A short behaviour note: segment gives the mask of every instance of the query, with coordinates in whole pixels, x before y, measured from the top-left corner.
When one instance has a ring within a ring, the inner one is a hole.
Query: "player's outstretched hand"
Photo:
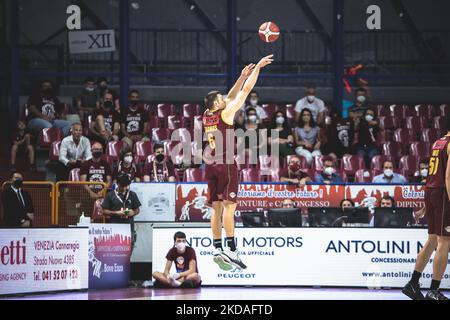
[[[252,63],[248,65],[242,70],[241,75],[245,79],[247,79],[251,74],[255,66],[256,65]]]
[[[258,63],[258,66],[261,68],[265,67],[267,65],[272,63],[273,61],[273,54],[263,57]]]

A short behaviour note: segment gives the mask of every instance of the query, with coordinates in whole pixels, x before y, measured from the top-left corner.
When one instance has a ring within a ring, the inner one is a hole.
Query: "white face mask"
[[[250,99],[249,101],[252,106],[256,106],[258,102],[258,99],[254,98]]]
[[[250,115],[248,118],[250,122],[251,122],[255,123],[257,120],[257,116],[255,115]]]
[[[129,163],[131,163],[133,159],[133,157],[131,156],[125,156],[124,158],[124,162]]]
[[[368,114],[365,116],[365,120],[369,122],[370,121],[372,121],[374,117],[372,115]]]
[[[284,121],[284,117],[277,117],[276,119],[276,123],[279,124],[283,124],[285,120]]]
[[[89,92],[91,92],[95,90],[95,88],[93,87],[86,87],[86,90]]]
[[[366,98],[365,96],[358,96],[357,99],[358,102],[363,103],[365,102]]]
[[[180,252],[184,252],[186,247],[186,243],[184,242],[180,242],[175,244],[175,248]]]
[[[315,99],[315,96],[313,95],[309,95],[308,94],[307,99],[309,103],[313,103]]]
[[[385,169],[384,171],[384,175],[387,177],[392,177],[393,175],[393,170],[391,169]]]
[[[428,169],[424,168],[425,169],[421,169],[420,172],[421,176],[423,177],[427,177],[428,173]]]
[[[323,170],[326,175],[331,176],[334,172],[335,174],[335,171],[333,167],[325,167],[327,168],[323,168],[325,169]]]

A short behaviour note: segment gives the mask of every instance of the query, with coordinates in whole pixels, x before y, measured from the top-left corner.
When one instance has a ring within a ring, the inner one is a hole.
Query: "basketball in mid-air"
[[[276,41],[279,37],[280,33],[279,27],[273,22],[269,21],[270,22],[264,22],[259,28],[259,35],[261,39],[265,42],[272,42]]]

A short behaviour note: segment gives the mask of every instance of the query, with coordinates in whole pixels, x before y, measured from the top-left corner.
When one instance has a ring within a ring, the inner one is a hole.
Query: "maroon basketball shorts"
[[[237,202],[238,184],[238,172],[236,164],[213,164],[211,165],[206,165],[206,178],[208,183],[209,197],[209,202],[210,204],[215,201],[219,201],[226,200],[236,203]]]
[[[425,188],[425,200],[426,214],[428,226],[428,233],[441,236],[450,236],[450,204],[447,192],[446,192],[445,188]]]

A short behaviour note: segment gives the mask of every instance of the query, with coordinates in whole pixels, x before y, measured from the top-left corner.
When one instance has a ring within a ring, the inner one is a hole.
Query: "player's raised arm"
[[[262,58],[254,68],[247,80],[245,82],[242,89],[240,90],[235,99],[229,101],[226,106],[222,113],[222,117],[225,122],[232,125],[235,114],[240,108],[255,85],[259,75],[260,69],[273,62],[273,54]]]
[[[252,63],[248,65],[247,65],[242,71],[240,76],[234,85],[230,90],[227,95],[226,101],[230,101],[234,99],[235,99],[238,93],[241,89],[245,81],[251,74],[255,66],[256,65]]]

